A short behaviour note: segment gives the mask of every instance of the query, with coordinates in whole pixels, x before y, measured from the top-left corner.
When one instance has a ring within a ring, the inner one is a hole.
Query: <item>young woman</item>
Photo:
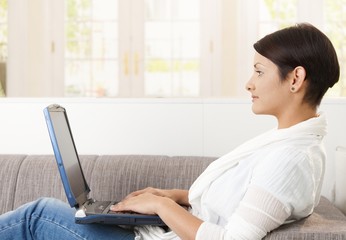
[[[57,200],[44,198],[25,205],[18,209],[0,216],[0,234],[2,239],[152,239],[162,240],[185,239],[261,239],[269,232],[283,224],[303,218],[311,214],[319,201],[324,171],[325,153],[321,142],[326,132],[326,120],[323,113],[318,113],[317,109],[325,92],[337,82],[339,77],[339,65],[335,51],[329,39],[320,31],[310,24],[299,24],[278,31],[266,36],[254,44],[255,51],[253,76],[246,85],[246,89],[251,93],[253,112],[257,114],[268,114],[274,116],[278,123],[277,127],[245,143],[211,164],[192,185],[189,191],[172,189],[166,190],[149,188],[132,193],[121,202],[111,208],[115,211],[130,210],[143,213],[158,214],[169,227],[169,231],[154,226],[137,227],[133,229],[124,229],[120,227],[95,224],[89,225],[79,225],[74,223],[74,211],[68,205]],[[191,205],[191,210],[187,211],[178,204]]]

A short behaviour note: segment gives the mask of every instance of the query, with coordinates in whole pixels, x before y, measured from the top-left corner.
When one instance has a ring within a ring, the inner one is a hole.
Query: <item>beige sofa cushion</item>
[[[1,195],[0,214],[9,211],[13,209],[14,198],[16,190],[17,178],[20,167],[26,155],[0,155],[0,193]]]
[[[97,196],[103,200],[113,199],[119,201],[128,194],[133,191],[147,187],[153,187],[166,189],[173,188],[188,189],[193,182],[200,174],[215,158],[197,157],[175,157],[161,156],[121,155],[119,156],[100,156],[96,161],[90,183],[91,193],[92,197]]]
[[[66,196],[62,185],[60,176],[57,167],[54,156],[50,155],[30,155],[25,158],[22,163],[18,173],[18,177],[14,196],[13,207],[16,208],[27,202],[35,200],[41,197],[53,197],[67,202]],[[93,167],[98,156],[81,156],[82,167],[88,181],[89,182]]]
[[[285,225],[282,226],[271,233],[264,239],[269,240],[287,240],[291,239],[312,240],[325,240],[329,239],[338,240],[346,240],[346,216],[329,201],[325,197],[321,197],[320,203],[315,209],[313,214],[308,217],[296,222]]]

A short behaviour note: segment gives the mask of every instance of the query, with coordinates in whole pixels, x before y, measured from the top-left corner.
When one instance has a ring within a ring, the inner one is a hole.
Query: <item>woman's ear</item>
[[[290,80],[290,91],[294,93],[295,92],[299,92],[297,91],[301,90],[301,89],[306,78],[306,73],[305,69],[301,66],[297,66],[292,72],[292,77]]]

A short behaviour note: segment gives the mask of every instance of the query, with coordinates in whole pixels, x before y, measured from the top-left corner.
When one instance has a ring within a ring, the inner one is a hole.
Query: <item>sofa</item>
[[[188,189],[197,176],[216,158],[208,157],[186,156],[177,156],[123,155],[81,155],[80,159],[83,170],[91,190],[90,197],[98,196],[98,200],[120,200],[130,192],[150,186],[160,188],[177,188]],[[0,191],[1,195],[0,214],[12,210],[25,203],[41,197],[54,197],[67,202],[53,155],[21,155],[12,154],[8,155],[0,155]],[[313,214],[306,218],[296,222],[284,225],[268,234],[264,239],[312,239],[316,240],[337,239],[346,239],[346,216],[325,197],[322,197]]]

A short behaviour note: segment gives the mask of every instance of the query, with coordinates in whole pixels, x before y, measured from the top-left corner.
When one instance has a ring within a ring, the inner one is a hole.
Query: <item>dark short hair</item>
[[[288,73],[292,71],[299,66],[303,66],[306,72],[307,89],[303,100],[313,106],[318,106],[327,90],[335,84],[339,80],[340,70],[339,64],[335,50],[331,42],[325,34],[312,25],[307,23],[301,23],[294,26],[288,27],[270,34],[264,37],[254,44],[254,48],[258,53],[267,58],[277,65],[282,81],[286,79]]]

